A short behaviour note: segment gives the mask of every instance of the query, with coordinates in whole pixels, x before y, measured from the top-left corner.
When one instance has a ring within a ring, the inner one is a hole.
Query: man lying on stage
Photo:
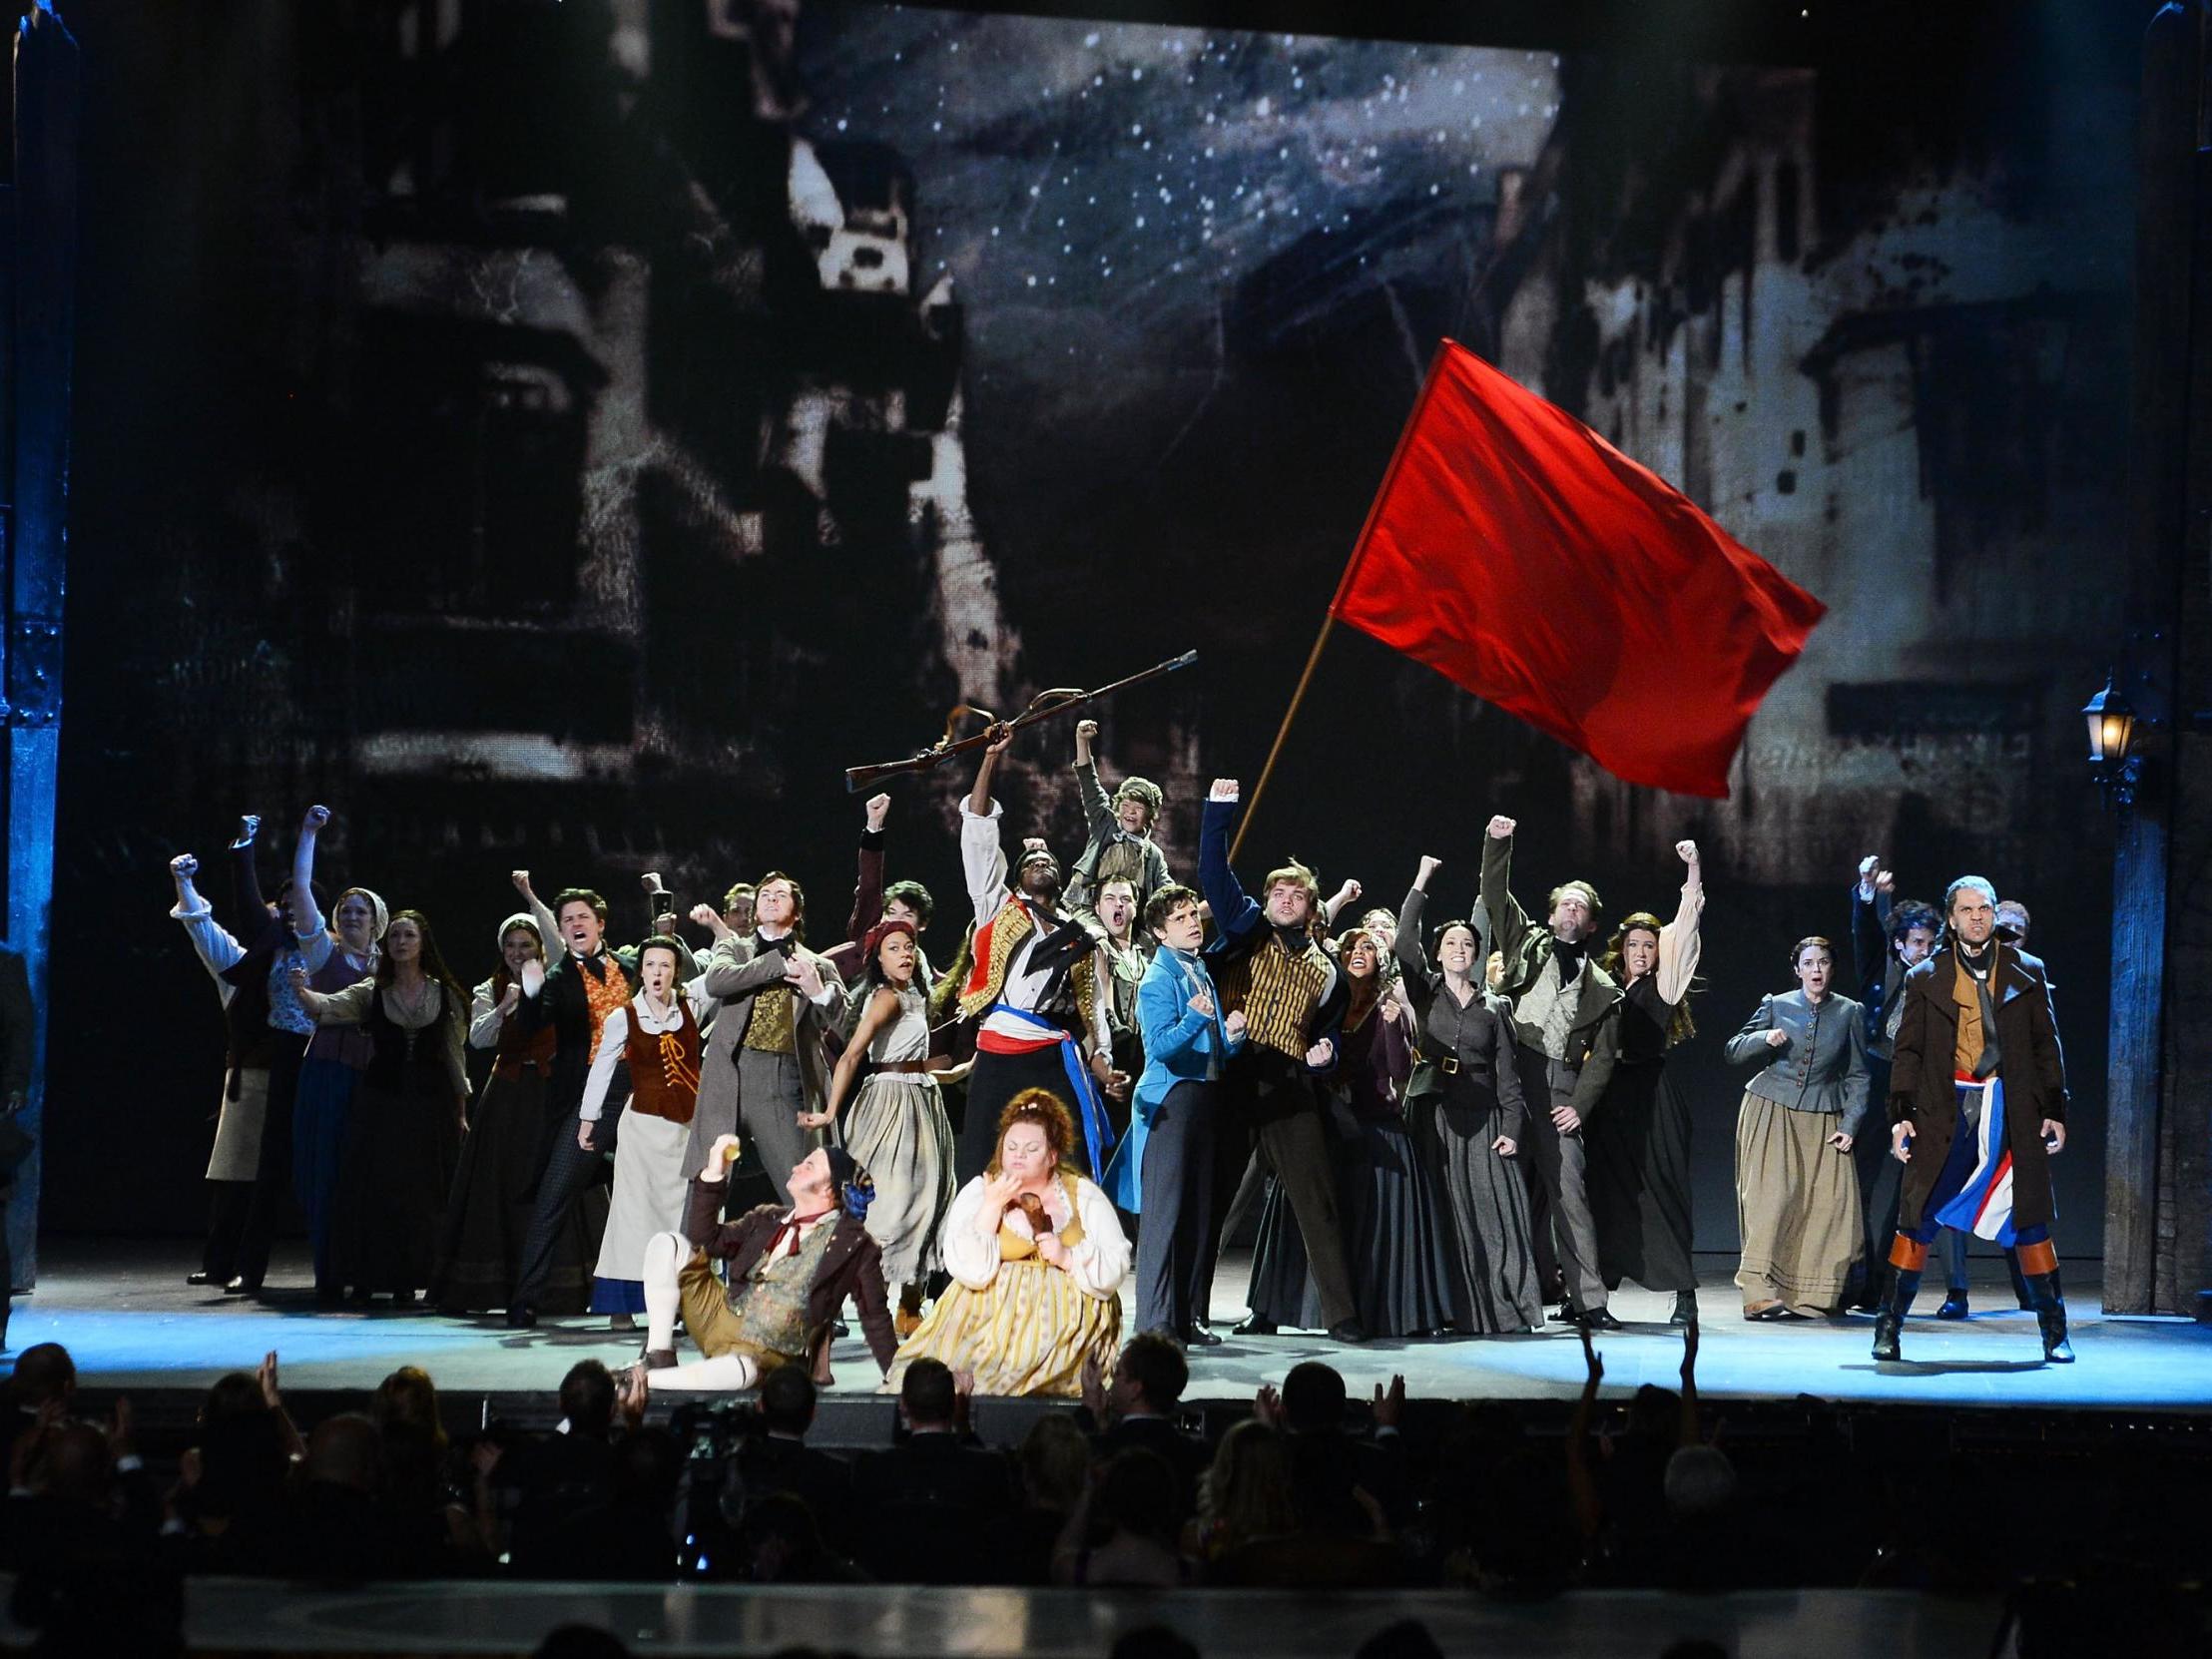
[[[738,1137],[726,1134],[715,1141],[692,1187],[685,1234],[661,1233],[647,1243],[643,1271],[649,1330],[645,1355],[635,1371],[655,1390],[740,1390],[785,1365],[810,1365],[847,1296],[856,1302],[865,1339],[878,1368],[887,1371],[896,1347],[878,1248],[861,1224],[873,1188],[864,1170],[840,1147],[812,1150],[791,1169],[787,1183],[791,1206],[760,1205],[727,1225],[716,1224]],[[679,1366],[674,1348],[674,1321],[680,1305],[688,1332],[707,1358]],[[728,1290],[713,1275],[713,1259],[728,1261]],[[826,1365],[817,1365],[816,1381],[828,1381]]]

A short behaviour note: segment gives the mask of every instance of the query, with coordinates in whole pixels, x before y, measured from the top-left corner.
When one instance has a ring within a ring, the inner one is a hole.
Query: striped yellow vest
[[[1225,967],[1219,976],[1224,1013],[1241,1008],[1247,1020],[1247,1039],[1302,1061],[1311,1042],[1306,1026],[1330,978],[1331,965],[1324,949],[1310,938],[1306,950],[1294,956],[1284,945],[1280,934],[1270,927],[1266,940],[1255,950]]]

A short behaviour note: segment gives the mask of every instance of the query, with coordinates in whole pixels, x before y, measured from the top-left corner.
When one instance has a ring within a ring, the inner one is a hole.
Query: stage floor
[[[421,1366],[446,1392],[551,1396],[566,1369],[587,1356],[618,1366],[636,1357],[642,1336],[613,1334],[604,1318],[549,1320],[530,1332],[509,1332],[496,1317],[455,1321],[416,1311],[316,1313],[304,1287],[254,1304],[185,1286],[198,1252],[187,1241],[43,1240],[39,1288],[15,1302],[9,1354],[51,1340],[71,1350],[84,1387],[102,1390],[201,1389],[225,1371],[251,1368],[276,1349],[287,1390],[368,1388],[398,1365]],[[1744,1323],[1730,1278],[1733,1259],[1701,1258],[1703,1321],[1698,1383],[1707,1398],[1786,1399],[1800,1394],[1874,1403],[2202,1410],[2212,1406],[2212,1329],[2177,1318],[2111,1318],[2097,1312],[2096,1262],[2072,1260],[2064,1265],[2077,1365],[2045,1366],[2031,1315],[2015,1311],[1997,1259],[1976,1260],[1975,1317],[1958,1325],[1933,1320],[1941,1291],[1925,1292],[1905,1338],[1906,1363],[1880,1367],[1869,1357],[1872,1317],[1778,1325]],[[1349,1348],[1317,1335],[1236,1339],[1192,1357],[1191,1399],[1245,1399],[1301,1360],[1326,1359],[1344,1373],[1355,1395],[1399,1373],[1413,1397],[1572,1398],[1585,1372],[1575,1334],[1557,1326],[1536,1337],[1376,1342]],[[1673,1385],[1680,1365],[1681,1337],[1664,1323],[1672,1298],[1625,1288],[1612,1305],[1630,1329],[1600,1338],[1608,1397],[1647,1382]],[[877,1377],[856,1335],[834,1348],[839,1395],[872,1394]],[[1232,1258],[1217,1284],[1216,1328],[1225,1333],[1242,1310],[1246,1262]],[[305,1284],[303,1253],[281,1252],[272,1276],[275,1285]]]

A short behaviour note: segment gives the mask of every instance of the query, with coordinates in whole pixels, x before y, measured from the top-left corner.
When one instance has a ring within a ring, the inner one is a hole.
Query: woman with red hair
[[[1051,1091],[1034,1088],[1017,1092],[999,1115],[997,1149],[983,1173],[966,1184],[954,1201],[940,1236],[943,1263],[953,1282],[899,1351],[885,1382],[895,1389],[907,1366],[925,1357],[972,1376],[975,1394],[1080,1396],[1084,1363],[1093,1359],[1110,1372],[1120,1345],[1119,1287],[1130,1269],[1131,1251],[1107,1195],[1070,1165],[1078,1134],[1068,1107]]]

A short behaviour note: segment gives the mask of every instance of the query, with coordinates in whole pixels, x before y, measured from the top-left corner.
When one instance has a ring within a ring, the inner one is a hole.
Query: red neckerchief
[[[787,1236],[796,1237],[801,1229],[832,1213],[833,1206],[807,1216],[800,1216],[796,1211],[784,1220],[762,1260],[766,1261],[775,1260]]]

